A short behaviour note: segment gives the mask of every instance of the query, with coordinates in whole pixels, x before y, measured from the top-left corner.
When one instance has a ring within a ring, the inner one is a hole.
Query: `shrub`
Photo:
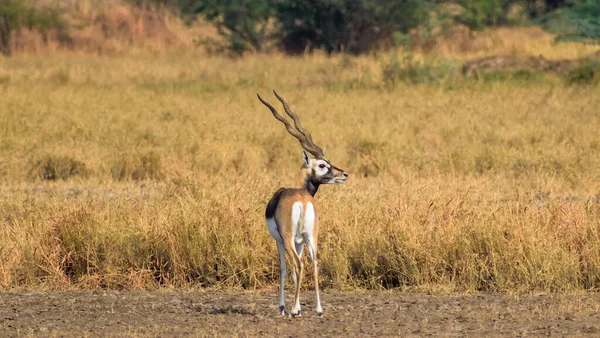
[[[455,17],[456,20],[472,29],[482,29],[488,26],[496,26],[504,22],[506,18],[505,17],[506,7],[509,6],[511,1],[507,0],[494,1],[482,0],[468,1],[470,0],[459,0],[458,4],[462,5],[464,9],[460,14]]]
[[[564,6],[570,1],[568,0],[531,0],[527,1],[519,0],[457,0],[456,3],[463,7],[461,12],[454,16],[454,21],[464,24],[472,29],[480,30],[490,26],[496,26],[522,24],[529,18],[534,18],[539,17]]]
[[[546,75],[541,71],[526,69],[520,69],[514,70],[509,69],[505,70],[494,70],[496,71],[478,73],[477,76],[480,79],[486,82],[505,81],[510,81],[510,80],[522,82],[540,81],[544,79]]]
[[[162,178],[162,167],[160,155],[152,151],[143,154],[134,156],[126,156],[121,158],[112,165],[111,171],[113,179],[121,181],[131,179],[135,180],[156,179]]]
[[[383,79],[385,83],[392,84],[403,82],[410,84],[425,84],[438,83],[448,78],[457,73],[459,67],[456,63],[446,59],[428,60],[421,62],[416,61],[408,57],[402,65],[395,56],[391,62],[383,66]]]
[[[557,41],[576,41],[596,44],[600,43],[600,20],[597,19],[600,17],[600,3],[596,0],[586,0],[584,1],[574,2],[572,6],[568,8],[552,12],[533,22],[540,24],[545,28],[551,31],[558,33]]]
[[[71,177],[79,176],[84,177],[88,176],[89,172],[84,162],[79,161],[67,156],[60,156],[48,155],[37,161],[33,165],[30,171],[30,176],[35,179],[50,180],[66,180]]]
[[[566,81],[568,85],[594,85],[600,83],[600,62],[588,62],[570,71],[566,76]]]

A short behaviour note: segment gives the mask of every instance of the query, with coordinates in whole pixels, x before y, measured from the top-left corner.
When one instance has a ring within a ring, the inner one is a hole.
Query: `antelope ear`
[[[303,151],[303,155],[304,167],[305,165],[308,169],[310,166],[310,159],[306,151]]]

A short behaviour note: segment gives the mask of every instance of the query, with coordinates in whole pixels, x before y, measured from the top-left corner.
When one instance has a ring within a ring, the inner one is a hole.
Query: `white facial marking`
[[[315,174],[316,172],[317,176],[321,176],[325,175],[329,171],[330,165],[330,164],[323,160],[316,160],[314,166]]]

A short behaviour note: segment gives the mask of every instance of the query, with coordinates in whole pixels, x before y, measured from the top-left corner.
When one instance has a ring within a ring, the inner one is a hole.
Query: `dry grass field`
[[[497,29],[474,33],[459,27],[437,37],[437,43],[408,53],[400,51],[358,57],[313,55],[290,59],[275,52],[236,59],[213,55],[194,39],[216,36],[215,30],[202,23],[189,27],[163,10],[132,7],[119,0],[41,0],[36,4],[68,8],[68,22],[76,28],[67,47],[50,35],[47,41],[36,33],[23,31],[14,37],[14,57],[0,59],[0,336],[307,336],[422,336],[547,335],[578,336],[599,335],[600,243],[600,79],[597,73],[555,74],[533,70],[485,72],[467,78],[460,74],[462,63],[487,56],[542,56],[547,60],[573,60],[599,51],[598,47],[569,43],[553,44],[553,36],[537,28]],[[274,104],[273,88],[283,95],[333,163],[351,174],[347,185],[322,187],[316,197],[320,218],[320,283],[323,288],[324,318],[314,317],[313,279],[309,268],[302,296],[305,316],[300,319],[276,318],[279,265],[276,244],[268,234],[263,216],[265,205],[277,187],[294,185],[302,161],[300,145],[256,98],[257,93]]]
[[[275,189],[293,184],[301,163],[301,148],[256,98],[256,92],[276,103],[270,91],[275,88],[290,104],[333,163],[351,174],[346,186],[323,187],[316,196],[321,216],[320,250],[322,287],[342,290],[396,288],[434,292],[471,291],[500,291],[504,292],[597,290],[600,286],[600,123],[598,85],[569,86],[556,76],[545,75],[528,78],[471,79],[443,76],[434,82],[411,85],[394,79],[392,54],[358,57],[251,55],[237,60],[189,52],[140,53],[106,56],[60,53],[42,56],[26,54],[0,60],[0,288],[87,289],[137,289],[214,287],[228,289],[261,289],[277,283],[279,273],[276,246],[266,230],[262,211]],[[548,44],[541,49],[549,59],[584,53],[590,48]],[[459,67],[459,61],[429,55],[421,58],[428,64]]]

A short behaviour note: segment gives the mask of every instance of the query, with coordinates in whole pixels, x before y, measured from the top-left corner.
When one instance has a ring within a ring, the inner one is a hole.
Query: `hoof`
[[[294,318],[299,318],[303,315],[301,315],[301,311],[299,311],[299,312],[295,314],[293,313],[291,313],[291,317]]]
[[[319,317],[319,318],[323,316],[323,312],[317,312],[317,317]]]
[[[279,312],[278,315],[283,316],[285,316],[284,306],[280,306],[279,308]]]

